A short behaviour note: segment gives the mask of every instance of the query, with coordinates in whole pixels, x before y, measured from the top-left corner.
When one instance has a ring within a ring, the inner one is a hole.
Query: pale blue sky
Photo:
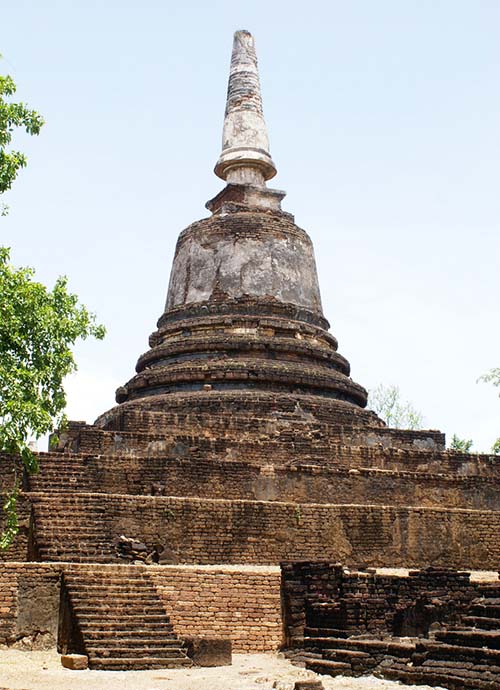
[[[72,288],[109,328],[104,343],[86,343],[78,348],[79,374],[69,385],[71,417],[91,420],[113,404],[114,389],[133,375],[135,363],[163,309],[176,235],[189,223],[207,215],[204,205],[223,185],[211,172],[219,153],[232,32],[245,27],[256,37],[266,118],[278,174],[271,185],[288,191],[284,206],[309,233],[315,245],[324,308],[342,352],[351,362],[353,379],[369,388],[381,382],[398,384],[403,395],[424,413],[426,426],[475,439],[475,448],[486,451],[500,431],[500,402],[493,387],[476,383],[477,376],[500,363],[500,197],[499,193],[500,123],[500,2],[496,0],[383,0],[287,2],[204,2],[24,1],[2,2],[0,34],[1,69],[12,74],[18,85],[18,97],[44,113],[47,123],[38,139],[17,139],[29,156],[29,165],[5,200],[12,207],[9,217],[0,220],[0,243],[12,246],[14,263],[35,266],[40,279],[51,284],[59,273],[68,274]]]

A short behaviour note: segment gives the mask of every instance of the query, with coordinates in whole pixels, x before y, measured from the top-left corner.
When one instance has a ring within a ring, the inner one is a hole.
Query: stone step
[[[40,559],[45,562],[49,562],[53,560],[55,562],[67,562],[70,558],[72,562],[84,565],[95,563],[102,565],[109,564],[119,564],[121,561],[115,557],[115,554],[110,550],[104,550],[90,549],[88,544],[81,547],[85,549],[85,554],[70,554],[65,550],[57,550],[54,548],[49,549],[43,547],[39,547]]]
[[[367,652],[370,654],[386,654],[397,657],[409,658],[415,650],[415,645],[412,643],[403,643],[372,639],[318,637],[316,638],[305,638],[304,642],[306,649],[321,649],[325,650],[338,649],[349,649]]]
[[[323,656],[328,659],[335,660],[345,660],[350,662],[352,660],[366,660],[373,659],[369,653],[358,650],[346,649],[331,649],[323,651]]]
[[[80,623],[80,628],[84,638],[93,641],[97,644],[101,640],[105,641],[115,635],[116,639],[125,640],[138,638],[143,639],[147,638],[153,641],[158,640],[168,641],[179,640],[172,626],[161,625],[156,627],[152,626],[131,626],[127,624],[121,624],[116,621],[111,621],[104,624],[84,624]]]
[[[179,659],[186,658],[186,653],[184,649],[179,646],[177,648],[173,647],[168,647],[162,648],[159,646],[152,646],[146,640],[143,644],[136,647],[121,647],[117,646],[101,647],[86,647],[89,656],[94,660],[99,658],[108,659],[115,659],[146,658],[144,657],[156,658]]]
[[[85,586],[98,587],[113,585],[128,587],[130,582],[148,585],[154,587],[152,583],[146,566],[138,565],[125,564],[120,566],[116,566],[95,570],[92,568],[79,568],[72,569],[71,564],[65,570],[65,578],[76,584],[85,584]]]
[[[485,630],[496,630],[500,629],[500,623],[499,619],[495,618],[491,618],[482,616],[466,616],[462,618],[462,623],[467,626],[474,628]]]
[[[429,659],[436,659],[456,661],[457,660],[479,664],[492,664],[500,666],[500,650],[474,646],[470,647],[453,644],[447,644],[442,642],[422,641],[416,642],[416,654],[425,653]]]
[[[479,603],[474,603],[469,612],[473,615],[490,617],[495,618],[499,621],[499,627],[500,625],[500,604],[495,603],[492,601],[484,600],[486,601]]]
[[[65,569],[65,578],[76,585],[83,584],[87,587],[98,588],[106,586],[128,587],[130,583],[136,584],[143,584],[154,587],[150,579],[145,566],[127,564],[120,567],[114,566],[110,568],[105,568],[98,571],[88,572],[86,568],[80,569],[84,572],[76,574],[70,570]]]
[[[97,525],[93,528],[86,526],[84,527],[79,525],[63,524],[59,525],[54,521],[48,526],[42,526],[43,530],[42,539],[51,536],[57,536],[64,535],[66,536],[77,535],[81,538],[90,538],[94,539],[100,537],[103,541],[103,536],[102,527]]]
[[[322,659],[315,659],[307,660],[306,658],[306,668],[318,673],[332,676],[343,675],[352,675],[352,668],[349,663],[333,661]]]
[[[145,583],[130,581],[129,590],[125,587],[118,587],[114,585],[107,587],[104,585],[96,587],[89,586],[87,587],[83,584],[74,585],[72,582],[69,586],[75,590],[74,593],[76,599],[102,601],[102,597],[105,596],[116,602],[130,600],[132,603],[136,601],[144,601],[154,599],[156,602],[158,595],[156,589]],[[78,591],[79,587],[85,588],[86,592]]]
[[[77,553],[83,553],[83,549],[90,548],[94,550],[106,550],[115,553],[115,536],[109,537],[103,536],[102,532],[97,532],[93,534],[89,532],[79,532],[76,530],[70,532],[41,530],[37,526],[37,544],[40,548],[44,548],[48,551],[52,550],[56,551],[62,549]]]
[[[150,643],[156,642],[166,645],[178,646],[181,642],[172,630],[166,630],[163,626],[159,629],[152,628],[144,631],[135,629],[122,631],[119,636],[113,627],[106,629],[100,628],[96,630],[88,629],[85,632],[85,639],[90,641],[97,640],[107,641],[109,638],[115,644],[121,643],[126,644],[129,642],[134,643],[143,641],[146,635]]]
[[[500,630],[450,630],[436,633],[435,640],[448,644],[454,644],[466,647],[486,647],[495,650],[500,650]]]
[[[479,601],[483,600],[486,601],[490,601],[494,600],[494,603],[500,604],[500,580],[499,582],[489,583],[479,586],[479,590],[481,593],[481,597],[479,597]],[[499,572],[499,579],[500,577],[500,570]]]
[[[76,587],[84,587],[86,591],[95,592],[98,596],[104,588],[120,593],[127,591],[133,594],[136,589],[141,592],[146,589],[150,589],[156,592],[156,587],[151,581],[149,576],[144,573],[140,566],[133,566],[128,564],[123,568],[128,568],[132,570],[118,576],[112,574],[94,578],[87,576],[76,577],[69,575],[65,572],[65,581]]]
[[[156,629],[166,635],[170,635],[174,634],[173,626],[169,623],[156,621],[152,622],[140,621],[139,619],[129,620],[124,620],[124,617],[119,617],[102,621],[102,617],[95,616],[91,619],[86,618],[84,614],[79,613],[78,618],[82,632],[86,634],[89,633],[96,634],[100,631],[116,631],[116,634],[121,636],[126,633],[129,632],[136,636],[142,636],[152,634]]]
[[[144,619],[149,616],[153,605],[147,606],[142,605],[130,606],[126,604],[122,605],[117,605],[113,602],[105,603],[97,603],[74,605],[75,612],[81,617],[87,617],[91,616],[113,618],[125,616],[130,619]],[[165,614],[164,620],[169,620]]]
[[[119,614],[119,620],[131,625],[138,623],[155,625],[170,625],[169,619],[165,613],[149,614],[151,613],[141,614]],[[78,611],[78,617],[81,623],[88,624],[102,620],[102,613],[98,612],[94,613],[88,613],[83,609]],[[106,621],[102,621],[104,626]]]
[[[151,592],[148,590],[141,590],[128,593],[125,589],[121,590],[107,590],[105,593],[103,588],[103,592],[115,602],[118,604],[125,604],[129,603],[134,606],[137,603],[143,603],[150,601],[156,600],[156,592]],[[95,590],[86,596],[83,594],[73,592],[71,596],[73,603],[88,602],[91,597],[98,600],[99,598]]]
[[[401,681],[408,684],[425,684],[431,687],[443,687],[449,690],[500,690],[500,684],[495,679],[476,671],[472,671],[457,665],[453,668],[442,666],[434,666],[430,667],[418,666],[413,668],[402,664],[395,664],[390,666],[381,667],[379,672],[387,679]]]
[[[348,637],[349,633],[347,631],[334,628],[316,628],[306,627],[304,630],[304,637],[328,637],[343,638]]]
[[[116,564],[122,562],[115,555],[112,549],[101,550],[95,549],[90,549],[90,544],[80,545],[86,550],[86,554],[75,554],[71,553],[71,561],[77,563],[88,564],[97,563],[102,565],[111,563]],[[50,548],[39,546],[39,550],[42,561],[68,562],[68,550],[58,549],[54,547]]]
[[[155,586],[145,570],[128,566],[121,569],[82,572],[69,567],[63,576],[71,601],[73,612],[83,637],[83,641],[89,655],[89,668],[117,670],[163,668],[191,665],[182,642],[178,639]]]
[[[323,650],[323,659],[332,661],[349,663],[354,674],[359,675],[366,673],[378,665],[378,661],[370,654],[356,650],[346,650],[333,649],[331,650]]]
[[[186,657],[181,658],[177,657],[167,658],[169,657],[134,657],[132,658],[103,658],[89,659],[89,668],[97,670],[143,670],[168,668],[191,667],[192,663],[190,659]]]

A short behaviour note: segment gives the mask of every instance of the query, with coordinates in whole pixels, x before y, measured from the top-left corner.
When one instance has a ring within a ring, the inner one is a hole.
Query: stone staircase
[[[114,543],[119,534],[114,528],[110,519],[111,513],[104,494],[74,493],[60,491],[52,493],[30,493],[34,513],[36,530],[36,547],[39,559],[43,561],[60,561],[82,563],[107,563],[120,562],[115,553]],[[127,498],[117,496],[116,501],[121,504]]]
[[[96,479],[89,470],[88,464],[93,458],[83,455],[55,453],[39,453],[40,473],[26,476],[29,491],[44,491],[57,492],[80,491],[95,491]]]
[[[500,690],[500,588],[497,584],[480,587],[480,596],[472,601],[470,608],[460,626],[435,632],[432,639],[419,639],[402,638],[379,639],[349,636],[346,631],[324,628],[306,628],[303,641],[297,640],[295,646],[300,648],[287,652],[292,661],[304,663],[309,670],[329,675],[361,676],[370,673],[377,676],[409,683],[443,687],[452,690]]]
[[[436,632],[433,640],[421,640],[417,642],[412,666],[409,670],[395,667],[386,673],[386,677],[394,677],[404,681],[441,685],[452,690],[500,690],[500,588],[497,584],[480,587],[480,597],[473,600],[467,615],[463,617],[461,625],[447,630]]]
[[[91,569],[73,568],[69,566],[64,573],[64,582],[74,618],[82,637],[84,649],[80,650],[88,655],[90,669],[113,670],[136,670],[162,668],[188,667],[193,664],[187,656],[182,642],[176,635],[155,587],[144,568],[137,566],[110,567],[108,574],[105,569]]]
[[[369,639],[362,639],[354,637],[345,637],[346,633],[340,630],[330,629],[318,629],[306,628],[302,652],[296,655],[294,660],[304,663],[308,669],[328,675],[359,676],[374,672],[380,664],[392,660],[405,664],[410,662],[412,654],[415,650],[415,644],[408,641]]]

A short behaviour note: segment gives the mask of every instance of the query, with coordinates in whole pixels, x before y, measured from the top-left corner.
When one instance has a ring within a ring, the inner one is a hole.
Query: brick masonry
[[[61,492],[55,495],[31,494],[34,509],[37,546],[42,560],[111,562],[115,559],[114,542],[121,534],[138,539],[149,545],[169,549],[173,563],[222,563],[277,564],[282,560],[322,559],[326,557],[354,565],[417,567],[434,564],[481,569],[496,569],[500,555],[500,512],[412,507],[300,504],[265,501],[239,501],[206,499],[115,495]]]
[[[169,448],[168,455],[152,455],[148,456],[77,454],[63,455],[57,453],[40,456],[43,473],[30,479],[30,488],[35,491],[67,490],[69,484],[77,491],[142,495],[167,495],[180,497],[227,498],[242,500],[266,500],[303,503],[336,503],[341,496],[344,503],[395,505],[410,505],[500,510],[497,469],[489,464],[483,471],[479,463],[469,469],[477,474],[464,475],[453,471],[453,457],[449,454],[446,468],[444,455],[429,451],[401,452],[390,457],[379,450],[350,447],[337,448],[338,462],[334,464],[331,458],[323,464],[305,464],[278,465],[276,455],[261,450],[260,460],[275,460],[266,464],[251,463],[256,448],[239,449],[238,456],[248,449],[248,460],[220,459],[211,455],[225,455],[224,451],[190,446],[189,439],[179,440]]]
[[[234,652],[265,652],[279,649],[283,641],[280,590],[280,574],[277,568],[272,572],[245,570],[210,570],[166,567],[154,569],[153,576],[176,631],[182,637],[219,637],[232,639]]]
[[[36,634],[23,632],[19,626],[19,617],[22,606],[19,595],[19,581],[28,575],[34,589],[46,582],[52,582],[60,578],[61,573],[95,575],[112,578],[116,574],[145,571],[153,580],[178,637],[222,637],[231,639],[234,652],[252,652],[277,651],[283,640],[280,588],[280,569],[214,569],[183,567],[84,565],[72,563],[11,563],[0,564],[0,644],[13,645],[23,640],[22,647],[29,648],[35,646]],[[56,611],[51,622],[44,629],[53,630],[54,622],[57,628],[58,615]],[[103,603],[103,616],[105,617],[105,597]],[[53,636],[52,647],[56,643]]]
[[[287,655],[293,660],[323,674],[355,676],[371,673],[378,676],[415,684],[422,683],[432,687],[445,687],[451,690],[500,690],[500,584],[497,579],[489,582],[471,581],[469,572],[458,572],[448,568],[429,568],[409,572],[406,576],[384,575],[374,572],[347,572],[341,565],[327,562],[283,563],[283,596]]]

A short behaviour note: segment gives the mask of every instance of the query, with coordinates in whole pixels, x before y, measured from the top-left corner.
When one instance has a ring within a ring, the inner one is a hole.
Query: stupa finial
[[[231,184],[248,184],[258,186],[265,186],[265,181],[272,178],[276,173],[276,167],[269,153],[269,143],[266,126],[263,114],[256,54],[254,40],[249,31],[235,31],[233,44],[222,141],[222,153],[215,167],[215,174]]]

